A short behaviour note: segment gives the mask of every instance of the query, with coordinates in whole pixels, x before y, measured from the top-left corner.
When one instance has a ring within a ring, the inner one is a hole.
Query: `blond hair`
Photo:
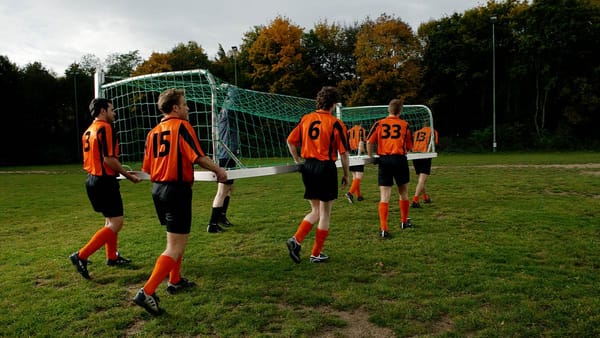
[[[184,90],[172,88],[164,91],[159,96],[157,104],[160,111],[164,114],[168,114],[172,112],[174,106],[180,104],[180,98],[184,96],[185,93]]]

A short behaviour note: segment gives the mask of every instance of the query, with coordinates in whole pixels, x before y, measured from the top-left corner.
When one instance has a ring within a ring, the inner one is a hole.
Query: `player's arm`
[[[298,153],[298,147],[294,144],[288,141],[287,143],[289,151],[293,159],[296,164],[300,164],[301,162],[301,158]]]
[[[219,182],[223,182],[227,181],[227,174],[225,170],[221,167],[218,166],[213,160],[206,156],[198,156],[194,162],[196,164],[197,164],[203,168],[213,172],[217,177],[217,181]]]
[[[120,162],[116,157],[108,156],[109,157],[104,157],[104,163],[116,172],[122,175],[132,182],[137,183],[141,181],[141,179],[132,172],[125,170],[122,166]]]
[[[348,151],[344,152],[346,153],[340,154],[340,158],[342,165],[343,172],[342,185],[344,188],[348,185],[349,177],[349,153]]]

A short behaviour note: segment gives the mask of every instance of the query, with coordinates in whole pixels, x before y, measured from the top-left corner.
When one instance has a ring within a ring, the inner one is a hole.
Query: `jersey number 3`
[[[387,124],[383,124],[382,127],[382,139],[393,138],[391,139],[396,139],[400,138],[401,130],[401,126],[397,124],[391,125]]]

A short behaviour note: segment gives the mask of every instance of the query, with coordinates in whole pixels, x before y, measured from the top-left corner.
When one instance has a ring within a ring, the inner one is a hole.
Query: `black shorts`
[[[364,172],[364,165],[352,165],[354,166],[350,166],[349,169],[350,172]]]
[[[120,186],[116,177],[110,176],[96,176],[88,174],[85,184],[88,197],[94,210],[101,213],[106,217],[114,217],[123,216],[123,204],[120,192]]]
[[[413,164],[415,171],[416,175],[423,174],[430,175],[431,171],[432,158],[427,158],[425,159],[417,159],[413,160]]]
[[[301,167],[302,178],[305,188],[304,198],[311,200],[318,200],[326,202],[337,199],[338,194],[337,169],[336,165],[334,161],[321,161],[313,159],[307,159]]]
[[[223,168],[229,169],[230,168],[236,168],[237,166],[237,164],[233,159],[229,158],[222,158],[224,159],[219,159],[219,166]],[[232,185],[234,182],[233,178],[222,183],[228,185]]]
[[[158,183],[153,183],[152,191],[152,195],[157,215],[161,224],[166,226],[167,231],[171,233],[186,234],[190,233],[192,217],[192,190],[190,184],[185,182],[177,183]]]
[[[395,180],[397,186],[409,183],[409,170],[407,157],[404,155],[383,155],[379,157],[378,182],[379,186],[392,186]]]

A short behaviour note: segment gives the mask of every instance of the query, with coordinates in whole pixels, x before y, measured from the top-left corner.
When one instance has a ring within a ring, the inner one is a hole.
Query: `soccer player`
[[[295,235],[287,240],[287,245],[290,257],[295,263],[300,263],[300,257],[301,245],[305,237],[312,229],[314,224],[318,222],[315,239],[309,262],[318,263],[326,261],[330,258],[321,251],[329,233],[330,219],[333,202],[338,197],[338,179],[336,161],[339,152],[343,170],[342,187],[347,188],[349,172],[349,161],[347,131],[343,122],[332,115],[336,103],[340,101],[340,95],[336,87],[323,87],[317,95],[316,104],[316,111],[303,116],[298,124],[288,136],[287,142],[290,153],[296,163],[301,164],[301,157],[305,160],[301,167],[302,178],[305,188],[304,198],[309,200],[312,209],[303,219],[297,229]],[[297,147],[301,147],[301,152],[299,156]]]
[[[348,167],[352,174],[352,181],[351,186],[349,190],[345,195],[345,196],[351,205],[354,201],[354,194],[356,194],[358,202],[364,200],[360,190],[361,182],[364,172],[364,164],[360,165],[355,165]],[[359,155],[363,154],[365,150],[364,147],[364,143],[366,132],[364,128],[360,125],[355,125],[348,131],[350,150],[355,151]]]
[[[103,214],[105,218],[104,227],[96,232],[86,245],[78,251],[70,255],[69,259],[81,275],[87,279],[91,278],[87,269],[88,259],[91,255],[105,245],[106,259],[106,264],[110,266],[119,266],[130,263],[131,260],[121,256],[117,250],[118,234],[123,226],[123,204],[120,192],[120,185],[117,177],[121,174],[129,180],[135,183],[139,182],[140,178],[124,169],[119,160],[119,149],[117,139],[112,127],[116,115],[111,101],[103,98],[96,98],[91,101],[89,108],[93,121],[82,136],[83,156],[83,167],[88,174],[85,183],[88,197],[94,210]]]
[[[375,163],[379,163],[378,172],[378,182],[380,189],[380,200],[378,208],[380,224],[380,238],[389,238],[388,225],[389,202],[394,181],[396,183],[400,197],[399,203],[401,214],[401,230],[412,226],[410,218],[408,218],[409,208],[408,190],[409,176],[409,170],[407,158],[407,153],[412,147],[412,139],[408,122],[400,118],[403,106],[403,99],[394,99],[390,101],[388,108],[388,116],[376,122],[372,127],[367,137],[367,151],[369,156],[373,157],[374,146],[377,145],[377,153],[379,157]]]
[[[418,180],[411,205],[412,208],[422,208],[419,202],[419,198],[422,194],[424,203],[428,204],[432,202],[430,197],[427,192],[425,185],[428,178],[431,173],[432,158],[426,158],[424,159],[414,159],[413,164]],[[429,122],[426,122],[425,126],[414,133],[414,141],[412,151],[415,152],[427,152],[431,151],[430,146],[431,144],[432,130],[429,125]],[[438,135],[437,131],[433,130],[434,144],[438,145]]]
[[[237,120],[235,114],[231,107],[235,102],[236,95],[234,89],[230,88],[228,92],[228,97],[218,115],[218,122],[217,120],[219,139],[218,152],[219,165],[224,168],[236,168],[236,163],[233,158],[239,151],[239,144],[237,124]],[[212,211],[207,230],[210,233],[217,233],[225,231],[220,225],[228,227],[233,226],[227,217],[227,211],[229,206],[231,194],[233,192],[234,180],[230,179],[222,183],[218,183],[217,192],[213,200]]]
[[[194,163],[215,173],[218,181],[223,183],[227,178],[227,173],[204,154],[193,128],[187,119],[189,110],[183,90],[175,89],[168,89],[159,94],[158,107],[163,114],[162,120],[147,135],[145,151],[142,170],[150,175],[150,179],[153,183],[152,195],[158,218],[161,224],[166,226],[166,248],[156,261],[154,268],[150,277],[132,301],[153,315],[158,315],[162,313],[155,291],[163,280],[169,276],[166,292],[173,294],[195,286],[194,282],[181,277],[180,270],[183,257],[190,231],[192,218],[192,186],[194,182]]]

